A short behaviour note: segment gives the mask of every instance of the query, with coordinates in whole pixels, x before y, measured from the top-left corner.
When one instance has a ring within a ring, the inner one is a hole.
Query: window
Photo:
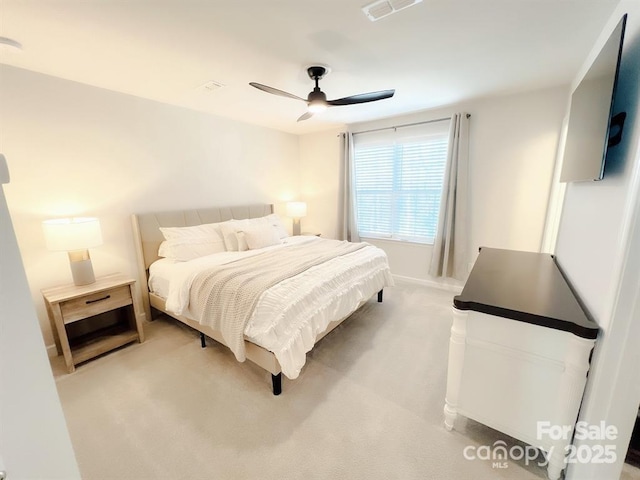
[[[444,174],[447,155],[449,120],[363,133],[354,134],[354,180],[358,231],[361,237],[384,238],[432,244],[436,235]]]

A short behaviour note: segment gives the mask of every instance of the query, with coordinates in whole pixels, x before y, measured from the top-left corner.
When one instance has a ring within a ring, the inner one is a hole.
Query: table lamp
[[[79,217],[77,218],[69,218],[48,220],[43,222],[43,228],[47,249],[54,251],[67,251],[69,258],[74,285],[86,285],[96,282],[88,249],[102,244],[102,238],[99,220],[97,218]]]
[[[288,202],[286,205],[287,216],[293,218],[293,235],[300,235],[300,218],[304,217],[307,213],[307,204],[304,202]]]

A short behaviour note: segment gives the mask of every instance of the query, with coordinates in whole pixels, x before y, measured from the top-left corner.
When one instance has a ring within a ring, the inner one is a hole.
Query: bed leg
[[[378,292],[377,297],[377,301],[380,303],[382,303],[383,299],[383,291],[382,289]]]
[[[282,373],[277,373],[279,374],[275,375],[272,374],[272,378],[273,394],[277,396],[281,394],[282,390]]]
[[[203,333],[200,333],[201,347],[204,348],[206,347],[206,343],[205,336]]]

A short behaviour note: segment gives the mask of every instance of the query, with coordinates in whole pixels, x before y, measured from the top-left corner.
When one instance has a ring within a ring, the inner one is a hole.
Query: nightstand
[[[72,284],[43,289],[42,293],[50,320],[58,354],[63,354],[68,371],[73,373],[76,365],[134,341],[144,342],[144,335],[140,315],[141,307],[135,292],[135,279],[121,274],[113,274],[98,278],[94,284],[78,286]],[[70,340],[67,332],[75,322],[84,322],[90,331]],[[98,323],[98,318],[105,315],[110,315],[121,320],[103,328],[91,330],[91,322]]]
[[[315,232],[302,232],[301,235],[304,236],[316,236],[320,237],[321,235],[321,233]]]

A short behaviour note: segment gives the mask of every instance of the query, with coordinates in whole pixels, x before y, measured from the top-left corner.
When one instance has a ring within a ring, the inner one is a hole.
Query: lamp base
[[[96,281],[92,265],[88,250],[77,250],[68,252],[70,262],[70,266],[74,283],[77,286],[92,284]]]
[[[301,227],[300,218],[293,218],[293,228],[292,232],[294,236],[299,236],[301,233]]]

